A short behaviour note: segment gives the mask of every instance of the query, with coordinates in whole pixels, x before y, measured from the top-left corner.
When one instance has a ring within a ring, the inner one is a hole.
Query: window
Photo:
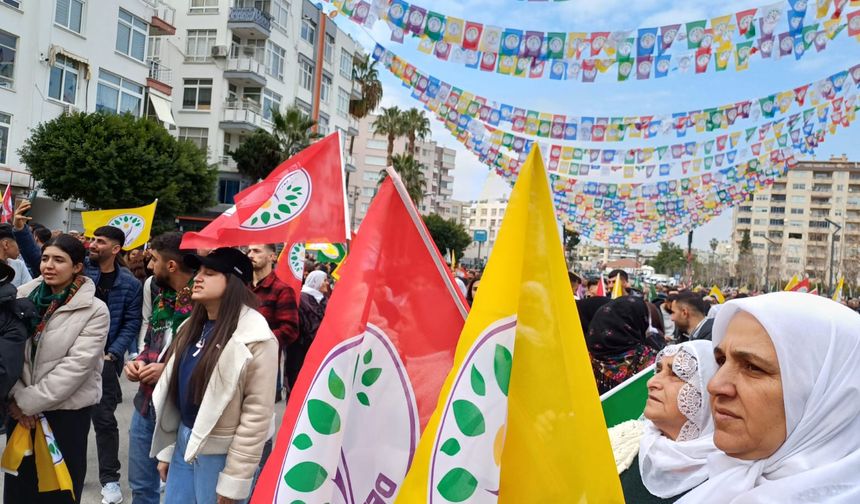
[[[262,102],[261,103],[262,92],[262,88],[256,87],[244,87],[242,96],[244,101],[250,101],[255,103],[259,106]]]
[[[349,109],[350,95],[347,91],[340,87],[338,90],[337,109],[336,107],[337,113],[343,117],[347,117],[349,113]]]
[[[272,17],[272,23],[277,27],[284,31],[287,31],[289,20],[289,3],[283,0],[273,0],[270,7],[270,13]]]
[[[311,44],[314,44],[316,37],[316,23],[309,19],[302,19],[301,33],[300,34],[301,38]]]
[[[96,110],[99,111],[118,113],[124,113],[128,112],[137,117],[141,116],[144,91],[144,86],[129,81],[121,77],[100,69],[97,91]]]
[[[310,118],[312,109],[311,105],[297,98],[295,101],[295,104],[299,109],[305,118]]]
[[[50,71],[49,86],[49,97],[70,104],[75,104],[78,74],[77,63],[73,60],[69,59],[62,55],[57,55],[56,60]]]
[[[263,117],[267,120],[272,120],[272,110],[280,111],[282,96],[267,89],[263,91]]]
[[[784,219],[770,219],[769,224],[769,225],[776,226],[783,226],[784,224]]]
[[[247,39],[243,45],[239,37],[234,36],[231,45],[231,58],[238,58],[242,57],[251,58],[263,65],[267,65],[266,46],[266,40],[262,39]]]
[[[328,103],[331,94],[332,80],[331,76],[323,74],[321,81],[320,97],[320,101],[324,103]]]
[[[379,166],[383,167],[387,165],[386,158],[377,156],[365,156],[365,164],[373,166]]]
[[[1,30],[0,31],[0,88],[12,89],[14,82],[14,66],[15,62],[17,41],[18,37]]]
[[[362,196],[369,197],[373,197],[375,194],[375,188],[371,187],[363,187],[361,192]]]
[[[129,13],[124,10],[120,9],[118,19],[116,50],[137,60],[144,61],[146,53],[146,44],[148,32],[148,24],[141,19]]]
[[[188,30],[187,35],[186,53],[185,60],[192,62],[204,62],[211,60],[211,52],[212,48],[215,44],[216,38],[216,30]]]
[[[335,37],[326,33],[324,41],[324,58],[327,63],[331,63],[333,61],[333,57],[335,42]]]
[[[11,123],[11,116],[8,114],[0,113],[0,164],[5,164],[7,161],[7,153],[9,142]]]
[[[379,178],[379,174],[371,171],[365,171],[362,175],[362,180],[366,182],[374,182],[378,181]]]
[[[806,197],[804,196],[792,196],[791,199],[791,203],[796,204],[802,204],[806,202]]]
[[[371,139],[367,141],[367,149],[387,150],[387,142],[388,141],[384,140]]]
[[[763,231],[754,231],[753,233],[753,237],[763,237],[765,236],[765,232]]]
[[[222,204],[234,204],[234,196],[243,189],[244,184],[242,181],[234,179],[219,179],[218,196],[218,202]]]
[[[185,79],[184,84],[183,101],[182,108],[186,110],[210,110],[211,106],[212,86],[212,79]]]
[[[56,0],[55,24],[62,26],[77,33],[81,33],[84,5],[84,0]]]
[[[190,0],[190,12],[197,14],[213,14],[218,12],[218,8],[219,0]]]
[[[778,214],[784,214],[785,212],[785,207],[771,207],[770,209],[771,213]]]
[[[267,42],[266,47],[267,58],[266,59],[266,70],[268,74],[282,81],[284,76],[284,68],[285,50],[279,46],[271,42]]]
[[[223,139],[223,147],[222,151],[224,157],[229,157],[231,149],[232,141],[232,134],[225,132]]]
[[[194,128],[180,127],[178,136],[179,140],[186,140],[192,143],[206,153],[208,149],[208,128]]]
[[[804,209],[802,208],[792,208],[791,210],[791,214],[796,215],[800,215],[804,214]]]
[[[802,190],[804,190],[806,186],[805,183],[794,183],[792,186],[793,189]]]
[[[738,224],[750,224],[751,220],[750,218],[738,218],[737,221]]]
[[[312,92],[314,67],[310,62],[304,59],[300,59],[300,83],[301,87]]]
[[[353,55],[344,49],[343,48],[341,52],[340,67],[340,73],[342,77],[352,80],[353,60]]]
[[[320,114],[319,119],[317,126],[317,131],[319,134],[326,135],[329,133],[329,118],[323,114]]]
[[[18,0],[2,0],[2,2],[15,8],[19,8],[20,6],[20,1]]]
[[[360,211],[363,213],[367,213],[367,212],[369,208],[369,204],[365,203],[361,203],[360,206]]]

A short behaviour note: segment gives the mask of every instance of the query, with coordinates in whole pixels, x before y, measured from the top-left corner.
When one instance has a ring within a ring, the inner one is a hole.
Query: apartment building
[[[472,202],[470,206],[467,230],[472,237],[476,231],[486,231],[487,235],[486,241],[482,243],[474,242],[465,250],[464,257],[476,259],[480,258],[486,261],[495,243],[508,203],[508,198],[497,198],[493,199],[484,199]]]
[[[174,85],[181,90],[181,99],[174,100],[173,109],[179,138],[193,141],[208,151],[210,161],[219,165],[216,211],[222,211],[232,204],[234,195],[253,182],[241,178],[229,153],[239,147],[245,138],[259,128],[272,131],[272,110],[295,105],[318,122],[318,132],[325,135],[339,129],[343,136],[345,148],[348,144],[347,136],[356,134],[355,121],[349,114],[349,102],[358,92],[352,81],[353,58],[361,51],[360,45],[342,30],[314,4],[307,0],[169,0],[176,9],[177,33],[162,40],[160,46],[151,45],[150,58],[173,70]],[[187,222],[182,222],[185,228],[194,228]]]
[[[353,221],[353,227],[360,225],[377,190],[381,172],[387,164],[387,139],[373,134],[373,126],[376,116],[370,115],[358,122],[358,134],[355,138],[352,158],[356,171],[350,174],[348,185],[348,201]],[[456,163],[456,150],[440,146],[432,140],[416,141],[415,159],[423,166],[424,179],[426,183],[424,198],[416,204],[422,214],[436,213],[446,218],[452,218],[453,173]],[[407,140],[399,137],[394,143],[394,153],[403,153],[407,151]]]
[[[826,284],[830,276],[830,257],[833,250],[834,275],[844,274],[849,283],[856,283],[860,256],[860,162],[851,162],[844,155],[826,160],[802,161],[770,187],[755,194],[752,199],[734,209],[732,238],[735,262],[744,233],[749,232],[757,272],[772,285],[777,279],[785,280],[795,274],[809,275],[812,279]]]
[[[35,183],[16,152],[29,136],[31,127],[70,111],[130,113],[137,116],[152,115],[169,127],[173,121],[170,115],[172,92],[167,74],[153,71],[148,55],[150,48],[175,32],[173,8],[159,0],[0,0],[0,180],[4,186],[9,180],[20,193],[33,188]],[[55,202],[47,198],[40,198],[33,210],[33,217],[47,225],[68,229],[80,229],[79,205],[74,202]]]

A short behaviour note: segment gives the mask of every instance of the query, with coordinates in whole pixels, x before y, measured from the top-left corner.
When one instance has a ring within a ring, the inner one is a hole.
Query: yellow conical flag
[[[717,299],[718,303],[721,304],[725,303],[725,296],[717,285],[714,285],[711,289],[708,296],[712,296]]]
[[[623,280],[620,274],[615,276],[615,280],[611,294],[611,299],[616,299],[626,295],[625,288],[624,290]]]
[[[785,286],[784,291],[791,291],[799,284],[799,280],[797,274],[796,274],[792,276],[787,285]]]
[[[44,415],[39,415],[36,425],[35,448],[30,435],[30,430],[18,423],[2,454],[2,471],[16,475],[24,456],[35,455],[35,462],[38,484],[38,491],[41,493],[59,490],[66,490],[72,493],[73,500],[75,498],[71,477],[47,420]]]
[[[840,277],[835,291],[834,291],[832,299],[837,302],[841,302],[843,298],[842,293],[844,285],[844,278]]]
[[[85,236],[92,237],[95,230],[99,227],[107,225],[119,228],[125,233],[126,239],[122,250],[130,250],[142,246],[148,242],[155,211],[157,204],[157,199],[152,203],[142,207],[133,208],[90,211],[82,212],[81,216],[85,230]]]
[[[395,502],[400,503],[491,502],[496,495],[501,503],[554,502],[624,503],[591,365],[568,278],[543,161],[536,145],[522,167],[515,186],[477,297],[458,342],[453,368],[440,393],[438,404],[421,438],[413,462]]]

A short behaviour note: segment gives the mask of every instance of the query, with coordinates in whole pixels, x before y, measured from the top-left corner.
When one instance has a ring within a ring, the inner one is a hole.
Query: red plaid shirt
[[[260,301],[259,311],[267,321],[270,328],[278,340],[281,349],[298,339],[298,311],[294,289],[279,279],[273,271],[256,285],[252,289],[258,297]]]

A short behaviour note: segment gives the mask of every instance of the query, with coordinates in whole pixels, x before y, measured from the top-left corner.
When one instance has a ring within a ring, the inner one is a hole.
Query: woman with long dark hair
[[[15,476],[6,474],[3,500],[8,503],[71,503],[80,500],[87,469],[87,446],[92,406],[99,402],[102,392],[101,372],[110,320],[107,306],[96,297],[96,285],[82,273],[87,252],[82,243],[71,235],[61,234],[47,242],[43,248],[40,263],[40,277],[18,288],[18,297],[28,297],[37,307],[38,317],[30,328],[25,348],[24,368],[20,379],[11,390],[9,407],[11,419],[6,431],[12,437],[18,425],[31,431],[27,434],[33,439],[39,430],[47,437],[52,434],[70,476],[73,493],[65,489],[40,493],[35,460],[39,453],[22,457]]]
[[[151,454],[159,459],[159,471],[167,484],[164,503],[169,504],[214,503],[231,504],[248,498],[265,442],[274,434],[274,405],[278,344],[264,317],[256,311],[257,297],[248,287],[252,277],[252,263],[240,250],[220,247],[204,257],[193,255],[185,256],[185,264],[197,270],[192,291],[194,308],[176,337],[169,360],[153,394],[157,420]]]

